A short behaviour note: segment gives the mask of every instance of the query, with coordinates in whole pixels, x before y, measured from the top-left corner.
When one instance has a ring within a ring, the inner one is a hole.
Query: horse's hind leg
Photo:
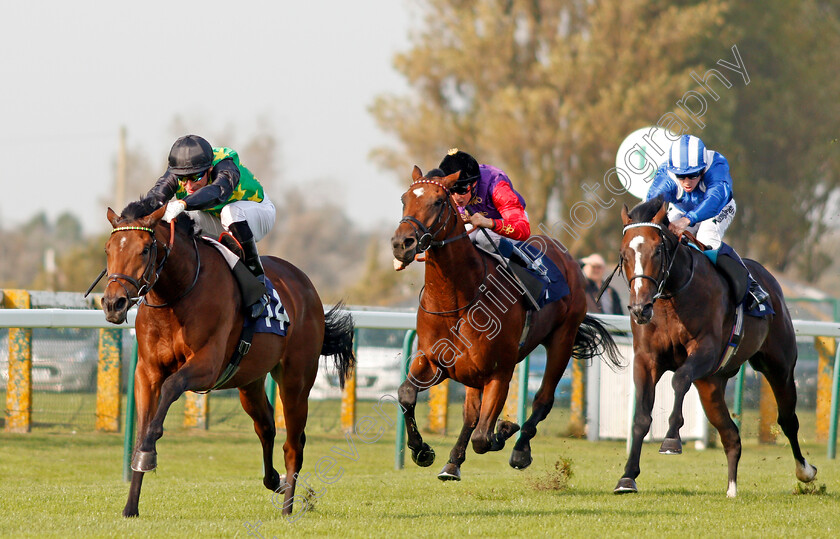
[[[455,445],[451,451],[449,461],[438,475],[439,480],[460,480],[460,466],[465,460],[466,448],[472,433],[476,426],[478,421],[481,402],[481,390],[474,388],[466,387],[466,392],[463,411],[463,424],[461,432]]]
[[[534,398],[531,415],[522,426],[520,436],[515,445],[509,461],[510,466],[517,469],[527,468],[532,463],[530,440],[536,436],[538,423],[545,419],[553,407],[556,388],[571,358],[575,334],[574,332],[564,331],[565,326],[557,329],[551,341],[546,347],[547,356],[548,360],[541,385]]]
[[[412,459],[418,466],[427,467],[434,463],[435,452],[428,444],[424,442],[416,424],[415,409],[418,391],[429,389],[443,380],[442,372],[429,362],[422,353],[415,356],[411,363],[407,379],[401,384],[398,390],[398,399],[404,414],[407,436],[407,444],[412,454]]]
[[[289,370],[281,372],[277,368],[271,373],[278,382],[286,427],[286,440],[283,446],[286,474],[284,483],[280,485],[280,491],[285,494],[281,514],[288,515],[292,513],[297,478],[303,464],[304,448],[306,442],[305,429],[308,416],[308,396],[313,380],[306,381],[302,375],[296,376]],[[309,492],[313,497],[317,498],[323,495],[323,490],[318,492]],[[300,515],[309,508],[305,505],[301,508]]]
[[[790,443],[793,454],[796,461],[796,478],[803,482],[811,482],[816,478],[817,468],[809,464],[802,454],[798,439],[799,422],[795,410],[797,399],[794,377],[793,367],[787,368],[780,363],[771,363],[765,356],[761,359],[757,358],[749,362],[765,376],[773,391],[778,406],[778,423]]]
[[[737,493],[737,477],[738,465],[741,454],[741,440],[737,426],[731,418],[725,402],[725,381],[717,377],[710,380],[699,380],[695,382],[702,405],[708,419],[719,432],[722,444],[727,458],[728,472],[728,480],[727,497],[735,497]]]
[[[264,469],[264,486],[270,490],[275,491],[280,485],[280,477],[273,465],[273,453],[276,431],[272,408],[265,391],[265,377],[240,388],[240,401],[244,410],[253,419],[255,431],[262,445]]]

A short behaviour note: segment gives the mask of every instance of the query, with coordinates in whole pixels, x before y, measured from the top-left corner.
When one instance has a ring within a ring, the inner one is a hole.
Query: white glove
[[[168,203],[165,212],[162,218],[162,220],[168,223],[174,219],[181,213],[185,210],[186,204],[183,200],[174,200],[169,202]]]

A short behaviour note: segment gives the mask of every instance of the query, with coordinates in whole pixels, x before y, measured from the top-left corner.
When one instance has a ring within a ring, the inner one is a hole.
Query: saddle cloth
[[[563,298],[571,292],[565,277],[556,264],[535,245],[512,241],[503,237],[499,240],[499,251],[508,261],[515,252],[517,257],[525,260],[529,264],[525,267],[531,274],[544,282],[544,286],[540,294],[535,297],[540,307]]]

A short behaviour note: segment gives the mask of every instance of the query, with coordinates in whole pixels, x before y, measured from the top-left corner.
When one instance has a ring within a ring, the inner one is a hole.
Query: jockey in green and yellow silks
[[[204,138],[194,135],[187,135],[176,140],[170,151],[167,170],[145,196],[161,204],[168,203],[163,219],[168,222],[186,210],[204,233],[216,237],[226,231],[232,234],[242,246],[245,264],[262,284],[258,297],[245,298],[246,304],[251,305],[251,316],[257,318],[269,302],[264,285],[264,273],[256,245],[273,228],[276,212],[275,207],[266,195],[262,186],[250,170],[240,163],[238,154],[232,149],[223,147],[213,148]]]

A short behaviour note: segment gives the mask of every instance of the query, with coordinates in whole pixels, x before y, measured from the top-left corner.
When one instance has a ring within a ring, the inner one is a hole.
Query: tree
[[[836,197],[840,179],[840,146],[837,142],[840,119],[840,81],[835,70],[840,64],[840,8],[834,3],[811,0],[770,0],[760,3],[734,3],[726,23],[732,27],[750,77],[749,87],[733,93],[734,105],[731,110],[710,110],[712,121],[729,123],[732,130],[720,134],[720,141],[730,159],[738,205],[737,227],[732,227],[738,242],[763,261],[781,269],[797,267],[804,278],[813,282],[828,266],[822,240],[830,227],[838,228],[830,218],[837,213]]]
[[[585,197],[580,184],[585,181],[597,182],[612,165],[619,142],[632,130],[656,122],[693,82],[689,72],[699,69],[706,57],[724,48],[714,42],[726,33],[722,25],[723,2],[712,1],[671,4],[635,0],[623,2],[479,0],[455,2],[431,0],[425,3],[425,27],[416,30],[413,49],[396,57],[395,66],[406,77],[414,92],[409,96],[380,95],[370,109],[381,128],[396,135],[402,146],[399,150],[380,148],[374,154],[382,165],[404,174],[408,163],[420,161],[436,164],[449,146],[458,146],[476,155],[480,162],[497,164],[506,170],[526,199],[532,224],[563,218],[572,204]],[[611,222],[618,223],[617,211],[613,208]]]
[[[840,115],[840,80],[830,66],[840,65],[840,28],[837,3],[816,0],[773,0],[769,2],[676,1],[472,0],[423,2],[424,23],[414,30],[412,49],[395,57],[395,66],[412,87],[409,95],[381,95],[370,108],[380,128],[395,135],[400,146],[375,150],[374,155],[381,165],[404,176],[413,162],[430,169],[452,145],[506,170],[527,202],[533,229],[541,223],[553,231],[558,220],[570,222],[576,203],[588,202],[596,210],[585,225],[559,238],[572,250],[614,250],[620,222],[615,202],[633,204],[636,198],[607,194],[603,178],[613,166],[618,145],[628,133],[643,126],[661,124],[669,113],[673,126],[698,135],[731,161],[739,212],[728,236],[737,247],[780,269],[799,259],[806,277],[815,278],[824,267],[825,248],[820,246],[840,179],[836,138]],[[719,62],[735,63],[733,45],[741,52],[749,83]],[[712,68],[727,74],[729,87],[714,77],[700,84]],[[691,116],[698,108],[707,107],[700,116]]]

